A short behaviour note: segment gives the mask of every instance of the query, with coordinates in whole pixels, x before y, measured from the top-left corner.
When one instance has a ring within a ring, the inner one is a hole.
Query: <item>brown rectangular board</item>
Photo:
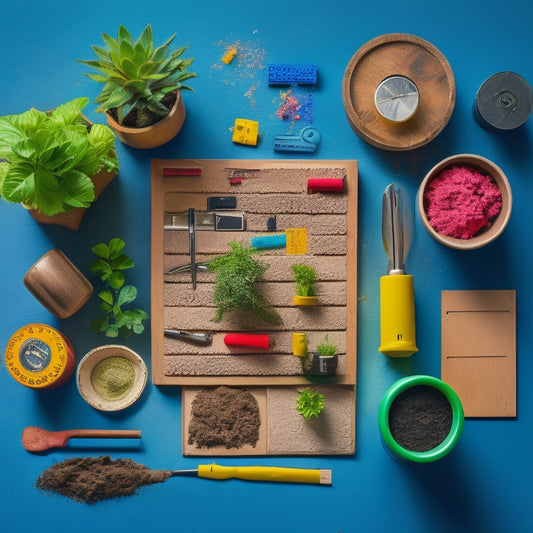
[[[310,351],[328,334],[329,340],[338,346],[339,364],[333,384],[356,385],[357,289],[357,160],[209,160],[152,160],[151,285],[152,380],[155,385],[296,385],[310,382],[302,373],[301,360],[292,354],[292,333],[306,332]],[[215,273],[198,270],[196,291],[192,287],[190,272],[166,275],[167,269],[190,262],[188,231],[164,229],[164,212],[185,213],[191,208],[200,211],[207,211],[207,198],[211,196],[235,196],[238,210],[245,213],[246,231],[195,231],[196,262],[204,262],[230,251],[229,243],[235,239],[246,247],[253,237],[285,233],[294,255],[287,248],[275,248],[262,251],[258,259],[270,265],[258,285],[261,291],[283,319],[283,326],[273,326],[238,311],[225,314],[221,322],[216,323],[213,296]],[[319,306],[305,309],[294,307],[295,283],[290,265],[299,261],[316,267],[318,279]],[[265,350],[229,347],[224,344],[225,334],[235,332],[269,334],[270,346]],[[197,346],[164,336],[164,329],[175,329],[212,334],[213,340],[211,346]],[[307,194],[308,178],[343,178],[345,191]],[[163,176],[163,168],[201,169],[194,176]],[[307,237],[295,241],[301,234],[304,229]]]
[[[456,391],[462,403],[466,417],[516,417],[516,292],[512,290],[464,290],[462,291],[442,291],[441,300],[442,313],[441,364],[441,378]]]
[[[324,394],[325,399],[324,408],[319,417],[306,420],[296,411],[296,402],[299,388],[294,386],[266,387],[249,387],[245,389],[256,398],[260,413],[259,440],[253,445],[247,444],[237,447],[227,447],[222,445],[210,446],[199,446],[194,438],[189,442],[190,435],[189,426],[193,417],[192,410],[192,403],[198,393],[206,389],[199,387],[182,387],[182,448],[184,456],[220,456],[331,455],[353,455],[355,451],[355,388],[351,386],[336,386],[322,385],[314,387]],[[211,421],[223,418],[220,413],[215,417],[208,417]]]

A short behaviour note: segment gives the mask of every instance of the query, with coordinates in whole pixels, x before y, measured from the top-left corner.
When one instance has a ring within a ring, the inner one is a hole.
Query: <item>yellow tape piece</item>
[[[286,251],[287,255],[303,255],[307,254],[308,237],[307,236],[307,228],[286,228]]]

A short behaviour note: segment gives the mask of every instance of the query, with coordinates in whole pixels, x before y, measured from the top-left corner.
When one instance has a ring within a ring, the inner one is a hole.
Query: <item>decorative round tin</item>
[[[52,327],[42,324],[29,324],[16,331],[9,340],[5,355],[7,369],[16,381],[27,387],[35,389],[48,389],[57,387],[65,383],[72,375],[75,365],[75,355],[72,345],[65,335]]]

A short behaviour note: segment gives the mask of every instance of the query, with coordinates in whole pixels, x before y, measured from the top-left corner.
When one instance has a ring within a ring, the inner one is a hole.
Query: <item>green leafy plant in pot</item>
[[[337,347],[329,341],[328,335],[326,335],[324,341],[318,344],[315,351],[311,351],[302,359],[302,363],[304,374],[323,376],[328,376],[335,375],[338,362]]]
[[[318,297],[315,292],[315,284],[317,280],[316,270],[311,266],[300,263],[298,263],[291,265],[296,284],[296,293],[294,297],[294,304],[298,306],[312,306],[318,304]]]
[[[105,85],[95,102],[99,104],[97,111],[106,113],[108,123],[115,131],[122,142],[136,148],[152,148],[164,144],[172,139],[180,130],[185,119],[185,110],[181,90],[192,90],[184,81],[197,76],[188,70],[195,58],[181,58],[188,46],[169,52],[169,46],[176,35],[171,36],[162,46],[155,47],[151,24],[147,25],[136,41],[124,26],[120,25],[116,40],[105,33],[101,35],[107,47],[91,46],[98,59],[92,60],[77,60],[81,63],[95,69],[98,73],[87,73],[88,77]]]
[[[38,222],[62,225],[74,230],[78,228],[85,211],[117,174],[119,166],[115,150],[115,135],[108,126],[92,123],[80,112],[88,104],[89,98],[81,97],[61,105],[49,112],[39,111],[33,108],[21,114],[0,117],[0,169],[0,193],[7,201],[24,205]]]

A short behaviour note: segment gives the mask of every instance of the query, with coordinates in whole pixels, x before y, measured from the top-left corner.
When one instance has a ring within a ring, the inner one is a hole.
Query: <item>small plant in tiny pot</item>
[[[126,304],[131,304],[137,298],[137,288],[129,284],[125,284],[125,276],[124,271],[133,267],[134,263],[131,258],[123,253],[126,244],[122,239],[114,238],[108,244],[104,243],[96,245],[91,249],[99,258],[90,264],[90,269],[100,277],[101,281],[105,283],[106,288],[97,294],[101,302],[101,309],[105,312],[105,316],[92,321],[91,325],[94,331],[103,331],[107,337],[115,338],[120,336],[127,339],[132,333],[141,334],[144,330],[143,320],[150,318],[147,313],[139,309],[124,308]]]
[[[188,47],[182,47],[170,53],[169,46],[175,37],[175,33],[161,46],[155,47],[152,26],[148,23],[140,35],[135,41],[130,33],[123,25],[119,26],[116,40],[103,32],[102,37],[107,47],[91,46],[98,59],[92,60],[77,60],[81,63],[95,69],[98,73],[87,73],[88,77],[104,85],[102,91],[94,102],[99,104],[97,111],[106,113],[109,124],[125,144],[138,148],[153,148],[169,141],[181,130],[185,117],[185,110],[181,90],[193,90],[183,82],[197,76],[188,70],[195,58],[181,58]]]
[[[115,135],[108,126],[90,123],[80,112],[89,103],[89,98],[81,97],[61,105],[49,112],[39,111],[33,108],[21,114],[0,117],[0,169],[0,195],[10,202],[23,204],[39,222],[62,225],[77,230],[84,212],[115,176],[119,167],[115,149]]]
[[[299,306],[312,305],[317,305],[318,301],[318,297],[315,292],[315,284],[317,280],[316,270],[311,266],[301,263],[291,265],[296,284],[296,294],[294,297],[294,304]]]
[[[268,269],[269,265],[253,257],[259,251],[255,248],[243,247],[237,240],[230,243],[231,250],[228,254],[214,258],[208,263],[208,269],[216,274],[213,300],[217,309],[215,317],[215,322],[220,322],[224,314],[236,310],[240,310],[248,313],[252,313],[265,322],[275,325],[283,324],[280,316],[263,295],[258,292],[256,283]]]
[[[324,341],[316,346],[316,350],[308,353],[302,360],[304,374],[329,376],[335,374],[338,362],[337,348],[335,344],[330,343],[328,335],[326,335]]]
[[[318,418],[324,407],[324,395],[316,389],[312,388],[306,388],[298,391],[299,395],[297,399],[297,404],[296,409],[306,420],[310,420],[313,417]]]

